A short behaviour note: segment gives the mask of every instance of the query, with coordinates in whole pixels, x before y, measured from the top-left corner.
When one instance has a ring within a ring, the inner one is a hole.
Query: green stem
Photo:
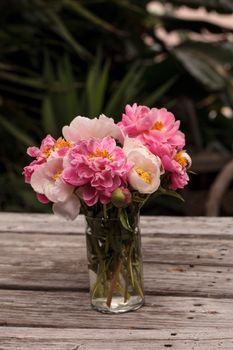
[[[122,285],[120,285],[119,281],[116,285],[116,291],[124,297],[124,301],[126,297],[126,302],[130,297],[130,295],[128,291],[127,291],[125,296],[125,288],[122,287]]]
[[[102,277],[102,273],[100,267],[98,267],[97,276],[97,278],[94,286],[93,286],[91,294],[92,294],[92,298],[94,298],[96,293],[101,285],[102,281],[101,283]]]
[[[118,279],[119,274],[121,267],[121,260],[120,260],[117,267],[115,272],[111,281],[110,289],[108,295],[106,304],[110,309],[111,305],[114,289],[115,290],[116,283]]]
[[[104,219],[107,220],[108,219],[107,210],[106,204],[103,204],[103,211]]]
[[[100,262],[103,263],[103,260],[101,251],[98,243],[98,239],[92,234],[91,235],[87,235],[87,237],[94,248],[94,250],[96,253]]]
[[[148,194],[144,200],[139,206],[139,210],[142,208],[149,198],[150,198],[151,194]]]
[[[129,251],[127,264],[128,270],[130,274],[131,282],[131,283],[134,288],[134,276],[133,271],[131,258],[132,256],[133,244],[131,243]]]
[[[125,285],[124,294],[124,303],[126,303],[128,299],[129,295],[128,290],[129,281],[128,280],[128,274],[127,272]]]
[[[138,279],[136,275],[135,282],[135,288],[143,300],[144,298],[144,294],[142,289],[140,285],[140,281]]]

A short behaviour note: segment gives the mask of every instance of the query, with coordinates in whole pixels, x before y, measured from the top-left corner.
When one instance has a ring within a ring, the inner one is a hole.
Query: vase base
[[[93,300],[92,301],[92,308],[102,313],[114,314],[123,313],[136,310],[143,306],[145,300],[138,296],[133,296],[126,302],[123,301],[125,300],[121,297],[114,297],[111,302],[111,306],[109,307],[107,306],[105,298],[97,298]]]

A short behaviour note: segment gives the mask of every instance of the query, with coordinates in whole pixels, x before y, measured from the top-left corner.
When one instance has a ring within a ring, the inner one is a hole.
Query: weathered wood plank
[[[96,342],[92,341],[85,341],[81,342],[77,340],[72,342],[72,340],[64,342],[55,342],[55,343],[51,340],[47,341],[41,340],[38,345],[34,342],[29,344],[24,342],[20,346],[19,344],[15,346],[14,342],[12,346],[8,342],[4,344],[8,347],[0,348],[2,350],[39,350],[105,350],[119,350],[119,348],[122,350],[140,350],[143,348],[149,350],[159,350],[164,349],[185,350],[189,349],[198,350],[232,350],[232,340],[225,340],[219,339],[211,341],[197,341],[199,340],[191,341],[187,340],[177,341],[170,341],[170,342],[158,340],[156,341],[129,341],[125,340],[124,342],[114,341],[110,341],[109,339]]]
[[[148,294],[186,295],[195,296],[208,296],[221,298],[226,297],[233,297],[233,279],[232,275],[233,257],[233,241],[200,239],[195,240],[186,238],[182,239],[147,237],[143,237],[144,267],[144,273],[145,287]],[[5,289],[60,290],[88,290],[88,277],[85,241],[84,236],[76,236],[13,234],[1,234],[0,259],[0,288]]]
[[[143,234],[154,235],[154,234],[158,235],[189,236],[193,235],[208,236],[217,236],[220,238],[233,238],[233,217],[227,217],[210,218],[202,217],[185,217],[153,216],[148,217],[141,217],[141,226]],[[37,233],[73,234],[83,234],[84,230],[84,217],[80,215],[76,220],[72,222],[64,220],[53,215],[35,214],[0,213],[0,232]]]
[[[171,328],[164,330],[142,330],[110,329],[106,330],[98,329],[60,329],[12,327],[0,328],[0,349],[9,350],[79,350],[107,349],[110,350],[118,349],[129,350],[141,349],[152,350],[159,350],[169,348],[180,350],[194,349],[195,350],[215,350],[219,349],[226,350],[232,350],[233,339],[232,330],[226,329],[206,328],[205,332],[200,328],[182,330],[184,329],[175,330]]]
[[[160,237],[149,237],[142,235],[142,245],[145,262],[158,263],[206,265],[217,266],[233,266],[233,240],[224,240],[200,238],[192,239],[184,237],[180,239],[169,237],[162,238]],[[26,260],[31,259],[41,260],[41,263],[48,259],[54,258],[71,260],[79,258],[86,259],[86,249],[85,236],[53,235],[48,235],[34,234],[36,235],[24,234],[21,235],[10,233],[0,235],[1,240],[0,251],[0,263],[11,263],[11,261],[22,263]]]
[[[198,267],[191,269],[186,266],[182,265],[177,266],[160,264],[154,265],[144,264],[144,281],[146,293],[157,295],[173,295],[196,296],[220,298],[233,298],[233,288],[232,269],[227,268],[223,268],[221,275],[216,273],[215,269],[211,267]],[[22,268],[16,270],[16,273],[12,273],[10,269],[5,269],[4,273],[1,272],[0,287],[2,289],[35,290],[60,290],[87,291],[89,284],[87,270],[80,267],[76,272],[70,271],[65,272],[55,270],[43,272],[38,271],[32,272],[32,276],[29,272],[25,273]]]
[[[165,295],[196,296],[220,298],[233,298],[233,286],[232,269],[228,268],[221,268],[221,274],[216,274],[216,270],[212,267],[204,267],[198,266],[192,269],[184,265],[177,265],[179,266],[160,264],[152,265],[144,263],[144,282],[146,293],[154,295]],[[33,290],[44,290],[81,291],[86,292],[89,286],[88,273],[86,267],[77,267],[76,271],[56,271],[56,269],[43,272],[31,270],[32,274],[29,271],[25,272],[22,268],[13,273],[11,269],[1,272],[0,285],[0,289]]]
[[[93,341],[106,339],[123,341],[127,340],[131,341],[132,340],[138,341],[143,340],[203,340],[219,339],[229,339],[233,338],[232,326],[228,325],[226,328],[222,327],[219,329],[213,326],[209,327],[188,327],[184,328],[168,327],[157,329],[156,328],[139,330],[141,329],[119,328],[113,329],[89,328],[68,328],[24,327],[0,327],[0,339],[14,337],[17,339],[33,340],[31,339],[42,339],[46,340],[50,339],[57,340],[61,339],[66,340],[66,339],[93,340]],[[135,311],[132,315],[136,316]],[[105,318],[105,315],[101,316]]]
[[[186,328],[205,327],[232,328],[233,318],[233,300],[223,299],[157,296],[147,296],[146,305],[136,312],[122,314],[120,315],[103,315],[90,309],[89,297],[88,293],[70,292],[56,292],[20,291],[0,290],[0,326],[48,327],[77,328],[95,328],[112,329],[121,327],[123,329],[159,329],[176,328],[174,329]]]

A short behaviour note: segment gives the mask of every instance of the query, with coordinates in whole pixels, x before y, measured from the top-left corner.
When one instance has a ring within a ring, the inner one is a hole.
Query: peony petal
[[[53,204],[53,210],[54,214],[59,216],[63,217],[68,220],[73,220],[78,216],[80,212],[81,204],[79,198],[74,194],[72,194],[66,201],[62,202],[58,202]]]
[[[80,195],[85,202],[88,206],[92,206],[97,203],[98,199],[98,194],[95,188],[92,187],[88,185],[87,185],[80,188],[79,187],[79,191]]]
[[[110,136],[117,140],[121,143],[123,143],[124,137],[123,133],[119,127],[115,124],[113,119],[109,118],[102,114],[97,118],[91,119],[84,117],[78,116],[73,120],[69,126],[64,126],[62,130],[64,137],[68,140],[75,142],[79,140],[85,140],[93,138],[97,138],[101,139],[107,136]]]
[[[45,171],[46,163],[44,163],[36,169],[33,173],[31,177],[31,185],[35,192],[42,194],[44,194],[44,188],[46,176],[45,175]]]
[[[64,183],[59,179],[54,182],[55,181],[48,181],[44,189],[44,193],[49,200],[55,203],[58,202],[63,202],[67,200],[70,196],[72,193],[74,189],[74,187],[70,185],[68,185]]]
[[[131,186],[136,190],[141,193],[145,194],[149,194],[153,193],[159,188],[160,184],[160,176],[157,174],[150,174],[152,178],[152,180],[150,184],[148,184],[140,178],[140,177],[136,172],[135,170],[132,170],[129,175],[129,181]]]
[[[46,196],[42,194],[38,193],[36,193],[36,194],[38,201],[42,203],[43,204],[48,204],[50,202]]]
[[[27,150],[27,154],[32,157],[38,157],[40,154],[40,149],[38,147],[32,146],[34,147],[28,147]]]

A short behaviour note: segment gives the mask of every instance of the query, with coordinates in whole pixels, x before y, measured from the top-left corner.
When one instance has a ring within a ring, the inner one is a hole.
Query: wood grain
[[[222,266],[233,267],[233,241],[229,239],[224,239],[200,237],[191,238],[185,236],[178,238],[170,237],[149,236],[142,234],[142,244],[145,262],[161,263],[205,265]],[[54,235],[32,234],[2,233],[0,237],[1,242],[0,249],[0,261],[9,263],[15,259],[23,259],[27,257],[42,260],[50,260],[52,257],[60,259],[76,259],[86,259],[86,244],[84,235]]]
[[[103,315],[91,309],[88,288],[89,283],[88,279],[84,230],[84,219],[81,215],[75,222],[67,222],[52,215],[0,213],[0,350],[119,350],[134,349],[157,350],[165,349],[190,350],[233,350],[233,218],[214,218],[142,217],[141,221],[146,297],[146,305],[136,312],[119,315]]]
[[[219,349],[226,350],[232,350],[233,339],[232,335],[228,338],[224,339],[221,330],[216,338],[204,339],[200,339],[199,333],[195,332],[196,338],[192,337],[192,332],[187,336],[190,338],[182,338],[180,339],[176,336],[171,336],[167,338],[163,338],[162,332],[148,331],[151,333],[144,331],[143,334],[138,334],[139,331],[133,332],[131,331],[126,333],[120,329],[115,332],[112,332],[108,330],[103,333],[96,339],[94,339],[96,332],[99,333],[99,330],[89,330],[85,338],[76,330],[71,330],[68,334],[62,328],[57,336],[54,331],[43,329],[40,335],[35,335],[34,328],[28,328],[26,329],[20,329],[21,335],[15,335],[15,328],[9,336],[0,337],[0,349],[17,350],[87,350],[118,349],[129,350],[140,349],[143,347],[147,350],[154,350],[168,349],[185,350],[189,349],[200,350],[215,350]],[[119,334],[123,333],[123,337],[117,337],[115,333]],[[30,336],[28,337],[26,332],[30,333]]]
[[[19,291],[1,290],[0,295],[1,315],[0,322],[0,326],[50,327],[71,328],[96,328],[107,329],[119,328],[119,324],[122,329],[155,329],[193,327],[205,327],[232,328],[233,318],[233,301],[226,299],[198,298],[186,297],[162,296],[147,296],[145,306],[136,312],[127,313],[120,315],[104,315],[98,312],[91,310],[88,293],[74,292],[59,292]]]
[[[220,239],[227,237],[233,240],[233,218],[229,217],[211,218],[211,220],[205,217],[185,217],[152,216],[148,217],[141,217],[141,221],[142,234],[153,235],[193,236],[191,235],[211,237],[216,236]],[[72,222],[66,221],[53,215],[35,214],[0,213],[0,232],[34,233],[67,234],[83,234],[84,230],[84,217],[80,215],[76,220]]]
[[[213,327],[209,328],[207,326],[203,332],[203,328],[196,327],[192,329],[179,329],[166,327],[166,329],[160,330],[142,330],[110,329],[105,330],[99,329],[68,329],[32,328],[0,327],[0,349],[15,350],[76,350],[117,349],[130,350],[139,349],[154,350],[169,349],[185,350],[189,349],[200,350],[232,350],[233,338],[231,329],[217,329]]]
[[[233,295],[233,281],[232,270],[233,242],[224,240],[192,239],[182,239],[151,237],[142,238],[144,258],[144,277],[146,292],[150,294],[157,294],[203,296],[208,296],[221,298],[226,297],[230,299]],[[0,256],[0,288],[4,289],[59,290],[82,290],[87,291],[89,286],[87,266],[85,240],[84,236],[27,234],[17,234],[9,233],[1,235]]]

